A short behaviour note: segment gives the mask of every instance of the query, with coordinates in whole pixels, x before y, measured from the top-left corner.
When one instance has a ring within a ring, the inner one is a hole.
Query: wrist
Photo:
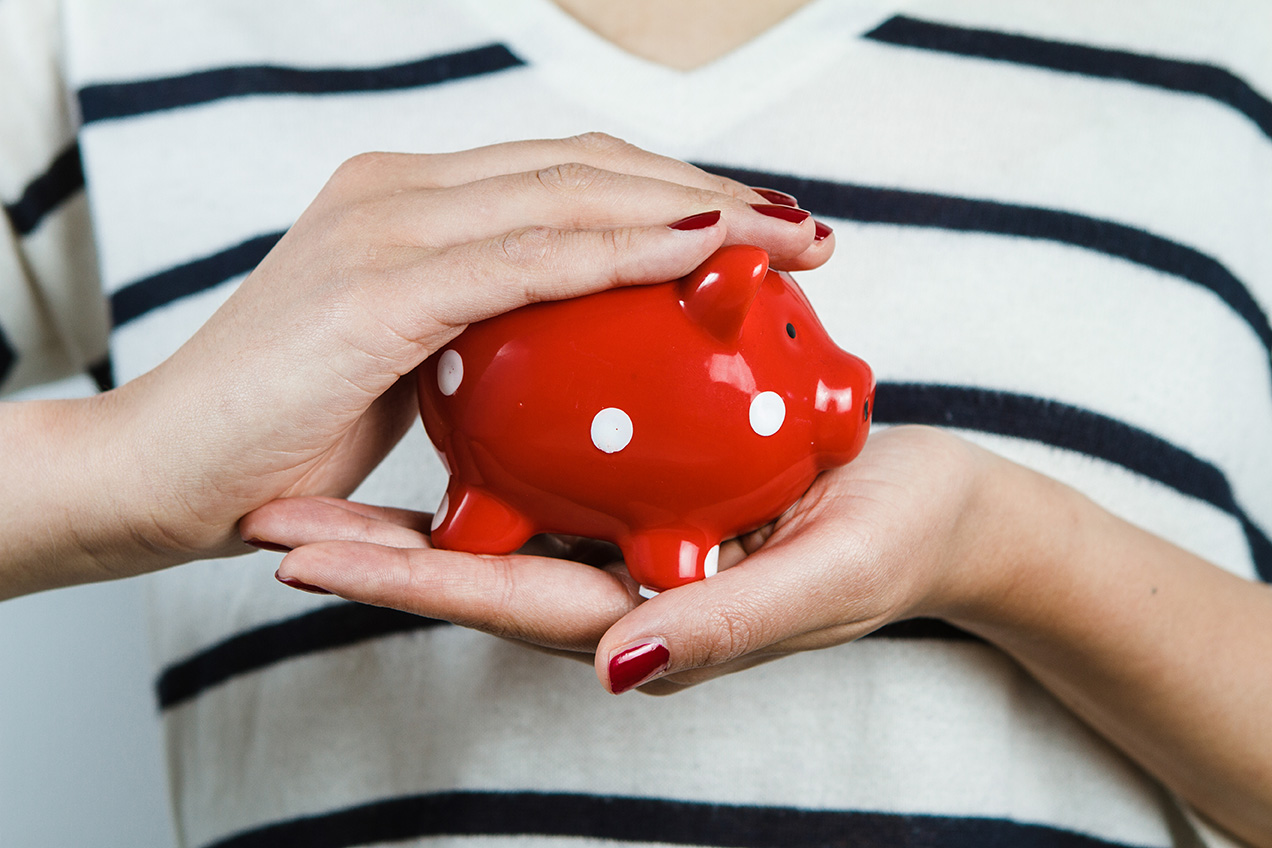
[[[153,371],[117,389],[91,399],[95,405],[87,413],[81,440],[93,454],[89,490],[81,492],[97,531],[88,541],[92,557],[114,576],[132,576],[205,556],[225,555],[235,551],[223,549],[228,538],[238,541],[229,524],[219,535],[207,529],[205,518],[212,511],[197,499],[201,493],[216,490],[206,479],[198,481],[197,442],[181,429],[182,411],[193,408],[177,401],[161,409],[148,408],[147,398],[158,394],[147,385],[156,378]]]
[[[0,486],[0,507],[7,516],[0,531],[0,599],[76,584],[131,576],[179,562],[183,559],[175,547],[165,544],[153,521],[154,505],[145,495],[142,447],[128,430],[114,393],[87,398],[9,403],[0,408],[0,430],[22,448],[8,456]]]
[[[103,453],[90,431],[95,417],[96,397],[68,400],[42,400],[7,403],[0,412],[5,438],[22,447],[6,457],[5,473],[0,481],[0,506],[6,517],[0,536],[0,599],[62,586],[107,579],[116,563],[108,557],[111,488],[104,484],[107,473],[98,466]]]
[[[1022,628],[1045,617],[1043,608],[1052,605],[1073,581],[1072,569],[1082,560],[1080,549],[1091,518],[1091,504],[1083,495],[1053,479],[990,452],[973,447],[975,454],[965,507],[948,558],[942,584],[925,613],[986,637],[1002,628]]]

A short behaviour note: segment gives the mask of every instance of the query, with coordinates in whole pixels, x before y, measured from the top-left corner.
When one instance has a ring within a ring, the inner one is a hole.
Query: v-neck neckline
[[[812,79],[861,40],[861,36],[898,11],[902,0],[813,0],[754,38],[713,61],[690,70],[678,70],[631,54],[578,22],[550,0],[483,0],[462,5],[467,13],[481,19],[514,52],[562,93],[623,126],[631,128],[643,140],[677,148],[688,140],[708,136],[779,100],[793,87]]]

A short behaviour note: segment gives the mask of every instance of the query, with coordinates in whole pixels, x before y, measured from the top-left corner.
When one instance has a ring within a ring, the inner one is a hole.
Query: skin
[[[1272,702],[1272,589],[1238,578],[1105,512],[1071,489],[941,431],[906,427],[876,433],[853,464],[821,476],[801,502],[773,525],[725,546],[718,577],[641,602],[619,564],[591,566],[599,551],[577,540],[539,539],[541,549],[506,557],[478,557],[430,549],[427,514],[343,500],[415,420],[410,371],[472,321],[530,302],[680,276],[724,242],[758,243],[789,271],[819,265],[833,250],[833,237],[815,242],[812,220],[794,225],[758,214],[747,205],[763,200],[748,189],[600,136],[522,143],[444,156],[365,156],[344,165],[284,239],[205,327],[166,363],[122,388],[90,400],[0,405],[0,433],[34,450],[9,453],[0,483],[0,597],[151,570],[184,561],[246,551],[240,537],[291,549],[278,574],[359,601],[444,619],[591,662],[607,689],[612,658],[651,641],[668,649],[669,663],[638,688],[662,695],[792,653],[843,644],[889,622],[916,616],[940,617],[999,646],[1101,733],[1213,821],[1253,846],[1272,846],[1272,736],[1265,728],[1266,704]],[[739,3],[746,22],[723,39],[690,40],[668,64],[693,68],[762,30],[777,18]],[[595,30],[639,51],[630,27],[614,26],[601,3],[572,2],[570,11]],[[720,225],[679,233],[665,224],[708,209],[722,209]],[[673,29],[680,14],[720,13],[704,0],[678,3],[662,19]]]
[[[718,58],[773,26],[804,5],[808,0],[728,0],[724,4],[714,0],[645,0],[639,3],[616,3],[611,0],[557,0],[557,5],[601,37],[644,59],[679,70],[692,70]]]
[[[815,221],[789,222],[759,213],[749,204],[767,202],[748,188],[598,134],[562,140],[521,142],[444,155],[366,154],[344,163],[293,227],[199,332],[161,366],[113,391],[89,399],[0,404],[0,433],[29,450],[9,452],[0,482],[0,598],[76,583],[126,576],[199,558],[246,552],[236,527],[239,517],[279,497],[349,494],[417,419],[411,370],[472,322],[536,301],[676,278],[690,271],[723,243],[755,243],[769,250],[777,265],[794,269],[817,266],[833,252],[833,237],[815,240]],[[721,210],[720,223],[702,230],[672,230],[667,224],[708,210]]]

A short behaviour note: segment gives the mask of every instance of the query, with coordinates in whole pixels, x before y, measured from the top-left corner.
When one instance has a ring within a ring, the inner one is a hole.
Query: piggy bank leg
[[[699,530],[688,528],[665,528],[637,533],[620,542],[629,573],[641,587],[641,595],[647,598],[665,590],[713,576],[717,572],[720,541]]]
[[[535,532],[534,525],[519,512],[481,489],[452,482],[434,516],[431,537],[433,545],[438,548],[485,554],[504,554],[512,552],[524,545]]]

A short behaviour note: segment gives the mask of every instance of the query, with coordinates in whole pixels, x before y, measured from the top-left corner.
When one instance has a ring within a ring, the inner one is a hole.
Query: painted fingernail
[[[651,640],[639,643],[616,654],[609,662],[609,674],[611,689],[614,694],[621,694],[646,682],[666,669],[669,664],[670,656],[668,648],[660,641]]]
[[[288,552],[293,549],[283,545],[254,538],[244,539],[245,543],[262,550],[277,552]]]
[[[752,208],[761,214],[797,224],[802,223],[810,217],[811,213],[805,210],[782,205],[770,204],[751,204]]]
[[[714,226],[719,222],[721,215],[720,209],[696,214],[679,220],[668,225],[670,229],[682,231],[704,229]]]
[[[815,221],[815,232],[814,241],[821,241],[830,236],[833,232],[832,228],[820,221]]]
[[[799,205],[797,199],[792,195],[772,189],[753,187],[752,190],[766,199],[772,204],[790,207],[796,207]]]
[[[276,572],[275,576],[278,582],[295,589],[313,594],[324,595],[331,595],[332,593],[326,589],[303,582],[294,578],[281,576]]]

